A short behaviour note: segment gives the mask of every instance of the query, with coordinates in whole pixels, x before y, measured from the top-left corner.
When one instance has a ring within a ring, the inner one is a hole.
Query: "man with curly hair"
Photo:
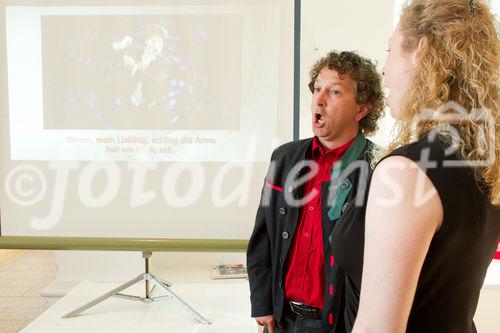
[[[251,294],[252,316],[268,332],[330,332],[335,328],[341,329],[343,322],[337,315],[343,306],[343,297],[335,292],[343,287],[343,274],[335,264],[335,259],[331,254],[330,235],[333,229],[363,218],[366,189],[371,173],[370,160],[374,145],[365,137],[377,131],[377,122],[383,113],[384,102],[380,76],[372,62],[353,52],[330,52],[316,63],[311,70],[309,87],[312,93],[312,124],[314,137],[282,145],[273,152],[265,182],[253,232],[247,250],[247,263]]]

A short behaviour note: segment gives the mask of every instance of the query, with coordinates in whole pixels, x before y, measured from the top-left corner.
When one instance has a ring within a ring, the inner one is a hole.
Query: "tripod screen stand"
[[[63,316],[63,318],[69,318],[74,317],[111,297],[115,297],[135,301],[141,301],[145,303],[149,303],[162,300],[171,299],[175,301],[188,311],[192,315],[194,319],[200,323],[210,325],[210,322],[173,292],[170,288],[172,284],[154,275],[149,272],[149,260],[153,253],[149,251],[142,251],[145,262],[145,272],[139,275],[133,279],[127,282],[99,297],[72,311]],[[144,281],[145,285],[145,297],[130,295],[121,292],[141,281]],[[165,295],[154,297],[152,295],[156,290],[163,291]]]

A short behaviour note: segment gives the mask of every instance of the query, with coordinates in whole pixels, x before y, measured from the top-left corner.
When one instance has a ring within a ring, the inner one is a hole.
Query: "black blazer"
[[[300,208],[286,199],[301,199],[305,182],[299,178],[309,171],[306,162],[311,156],[312,138],[280,145],[273,153],[261,195],[261,200],[256,216],[255,226],[247,248],[247,266],[251,296],[251,316],[256,317],[274,314],[278,322],[282,322],[284,306],[284,282],[289,252],[298,222]],[[341,293],[331,295],[328,286],[332,283],[337,291],[343,290],[344,275],[336,266],[330,267],[331,246],[330,245],[331,233],[338,220],[346,218],[353,219],[364,219],[364,206],[372,170],[370,157],[374,144],[359,133],[352,145],[332,169],[336,170],[338,165],[342,167],[340,176],[332,170],[332,179],[336,180],[322,183],[322,211],[325,264],[325,300],[323,312],[323,321],[328,324],[330,315],[333,320],[332,329],[336,326],[344,324],[336,321],[342,304]]]

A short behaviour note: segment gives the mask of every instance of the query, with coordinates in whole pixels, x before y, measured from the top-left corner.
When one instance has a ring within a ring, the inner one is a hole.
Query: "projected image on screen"
[[[242,40],[242,16],[235,14],[206,15],[187,15],[47,16],[42,16],[43,112],[45,129],[127,129],[144,130],[153,129],[176,130],[240,130],[241,86],[241,43],[233,42]]]

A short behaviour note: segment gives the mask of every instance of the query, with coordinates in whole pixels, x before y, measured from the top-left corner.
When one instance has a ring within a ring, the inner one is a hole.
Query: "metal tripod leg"
[[[212,323],[209,321],[200,314],[190,306],[170,289],[171,283],[170,285],[166,283],[160,279],[150,274],[151,282],[153,282],[159,289],[164,291],[168,294],[188,310],[194,317],[198,322],[208,325]]]
[[[63,318],[70,318],[78,315],[79,314],[96,305],[126,289],[140,281],[144,279],[143,273],[135,278],[125,283],[103,295],[74,310],[70,312],[63,316]]]

